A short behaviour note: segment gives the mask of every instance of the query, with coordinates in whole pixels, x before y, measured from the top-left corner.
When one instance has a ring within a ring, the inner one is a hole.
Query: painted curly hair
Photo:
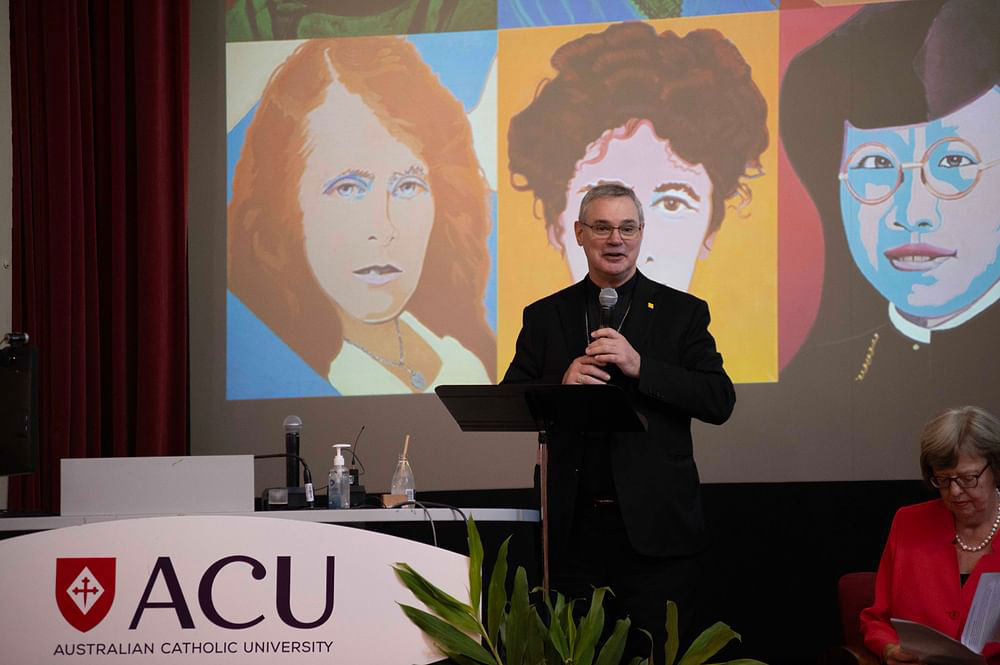
[[[760,172],[760,155],[768,147],[767,103],[751,77],[751,69],[735,46],[715,29],[695,30],[682,37],[668,30],[659,35],[646,23],[614,24],[601,33],[585,35],[558,48],[550,61],[558,73],[554,79],[543,81],[531,104],[511,119],[508,135],[508,153],[512,187],[519,191],[532,191],[540,204],[548,228],[557,227],[567,201],[567,187],[587,149],[611,129],[637,126],[639,120],[649,120],[660,138],[670,141],[671,150],[690,164],[702,164],[713,183],[712,212],[708,233],[718,230],[724,217],[726,200],[739,196],[744,202],[750,199],[750,189],[742,179]]]

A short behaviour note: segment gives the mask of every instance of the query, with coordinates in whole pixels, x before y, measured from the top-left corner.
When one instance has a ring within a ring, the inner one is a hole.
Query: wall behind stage
[[[989,1],[905,2],[820,8],[809,2],[681,2],[671,15],[639,16],[631,3],[469,2],[458,12],[421,14],[414,2],[377,17],[337,17],[316,8],[273,16],[267,3],[194,3],[192,10],[190,289],[193,454],[281,451],[282,419],[293,412],[304,420],[303,454],[320,479],[333,443],[352,443],[359,432],[368,488],[384,491],[406,433],[419,488],[446,490],[529,486],[535,446],[533,435],[461,434],[429,389],[436,383],[486,383],[502,375],[511,358],[522,306],[579,278],[585,268],[570,229],[582,192],[602,180],[621,180],[635,188],[647,209],[640,269],[658,280],[708,300],[713,331],[739,393],[735,414],[723,428],[695,425],[696,456],[707,482],[770,482],[917,478],[916,438],[923,422],[945,406],[974,402],[996,412],[1000,394],[986,350],[998,331],[1000,169],[988,168],[1000,156],[998,75],[977,62],[997,62],[992,34],[1000,9]],[[279,461],[258,462],[258,487],[284,484]]]

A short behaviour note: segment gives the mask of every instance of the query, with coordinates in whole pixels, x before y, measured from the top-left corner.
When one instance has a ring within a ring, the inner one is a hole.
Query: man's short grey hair
[[[589,190],[581,201],[578,220],[582,222],[586,219],[585,216],[586,210],[593,201],[604,198],[612,198],[627,197],[633,202],[636,208],[638,216],[638,222],[641,226],[644,222],[643,209],[633,189],[624,185],[615,183],[606,183],[595,186]]]

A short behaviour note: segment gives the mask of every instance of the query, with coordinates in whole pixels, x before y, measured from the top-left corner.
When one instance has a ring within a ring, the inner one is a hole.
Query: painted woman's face
[[[915,320],[952,316],[975,304],[1000,278],[1000,166],[989,168],[1000,156],[1000,88],[996,88],[957,111],[936,121],[914,125],[863,130],[847,125],[841,173],[840,201],[845,231],[854,261],[870,283],[902,313]]]
[[[632,135],[626,138],[611,138],[602,157],[602,141],[596,142],[577,166],[576,174],[569,184],[566,209],[561,216],[561,239],[574,280],[580,280],[587,271],[586,256],[574,239],[573,226],[582,199],[589,189],[601,183],[619,183],[631,187],[644,207],[645,224],[642,243],[636,265],[641,272],[655,281],[686,291],[690,283],[696,260],[707,255],[706,234],[711,216],[712,182],[701,164],[691,165],[674,154],[667,141],[658,137],[649,121],[643,121]],[[612,135],[623,133],[620,129],[612,131]]]
[[[401,313],[419,281],[434,217],[434,202],[428,179],[428,167],[404,144],[391,135],[359,96],[352,94],[336,80],[327,90],[325,101],[307,116],[308,135],[304,171],[300,182],[299,201],[303,215],[305,251],[309,266],[323,289],[345,314],[370,324],[390,319]]]

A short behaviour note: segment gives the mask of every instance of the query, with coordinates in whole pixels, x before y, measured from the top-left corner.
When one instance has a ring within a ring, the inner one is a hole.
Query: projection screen
[[[536,444],[532,434],[462,434],[432,392],[435,385],[496,383],[512,356],[524,305],[581,279],[587,266],[571,230],[583,192],[601,182],[621,182],[636,189],[646,217],[638,270],[710,303],[713,334],[737,389],[737,411],[723,427],[694,424],[695,448],[703,482],[768,482],[915,478],[919,428],[942,408],[964,404],[1000,409],[996,364],[986,352],[1000,331],[1000,212],[1000,78],[997,40],[1000,7],[990,1],[907,2],[821,7],[811,2],[686,2],[649,16],[629,2],[487,1],[343,3],[303,2],[287,7],[257,0],[192,6],[190,225],[192,452],[196,454],[280,452],[285,415],[303,418],[302,452],[317,478],[325,477],[335,443],[357,443],[370,491],[384,491],[407,433],[418,490],[530,487]],[[283,485],[283,464],[260,461],[257,487]]]

